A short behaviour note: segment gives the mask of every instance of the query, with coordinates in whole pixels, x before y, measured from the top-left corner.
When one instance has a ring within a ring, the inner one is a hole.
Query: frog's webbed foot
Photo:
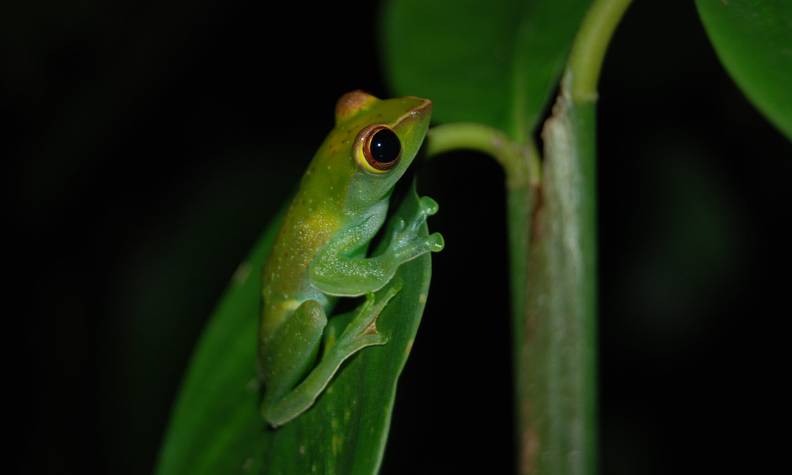
[[[365,346],[387,343],[387,338],[379,333],[376,326],[377,320],[392,298],[396,296],[401,290],[402,284],[400,279],[388,287],[380,297],[376,298],[374,293],[367,293],[365,301],[357,311],[354,317],[346,327],[338,340],[339,344],[346,343],[356,346],[366,342]]]
[[[403,219],[396,220],[391,231],[391,240],[388,251],[392,253],[398,262],[402,263],[410,260],[427,252],[440,252],[444,246],[444,241],[442,235],[438,233],[434,233],[428,236],[421,236],[419,233],[422,226],[426,221],[427,217],[436,214],[438,210],[438,205],[432,198],[424,196],[419,199],[417,213],[407,222]]]

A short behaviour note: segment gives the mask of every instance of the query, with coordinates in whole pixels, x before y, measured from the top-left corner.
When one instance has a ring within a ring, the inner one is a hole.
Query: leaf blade
[[[792,140],[792,55],[792,2],[781,0],[766,0],[761,2],[746,0],[717,1],[713,0],[696,0],[700,18],[721,62],[746,96],[786,137]]]
[[[276,219],[268,229],[234,279],[199,343],[172,416],[171,426],[164,443],[156,474],[199,473],[213,474],[240,473],[328,473],[375,474],[382,460],[399,375],[406,361],[422,315],[431,275],[431,258],[425,255],[402,266],[395,277],[404,281],[404,287],[385,309],[378,322],[379,331],[391,334],[387,345],[369,348],[351,358],[308,412],[275,431],[266,428],[258,413],[258,387],[255,376],[256,336],[260,279],[259,270],[269,252],[280,220]],[[417,208],[417,196],[413,185],[395,216],[407,216]],[[331,317],[329,328],[337,328],[339,323]],[[428,234],[425,224],[421,233]]]
[[[453,1],[392,0],[385,6],[383,47],[387,74],[394,90],[400,94],[414,94],[434,100],[434,117],[441,122],[478,122],[495,127],[509,134],[514,140],[525,142],[537,124],[563,68],[565,59],[579,24],[589,5],[590,0],[544,0],[483,2],[479,0]]]

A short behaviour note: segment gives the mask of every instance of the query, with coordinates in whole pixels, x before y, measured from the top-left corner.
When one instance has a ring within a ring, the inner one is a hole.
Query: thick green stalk
[[[535,209],[527,267],[529,271],[520,367],[519,386],[524,390],[520,415],[523,454],[521,466],[521,474],[568,474],[591,475],[597,472],[596,374],[596,118],[597,82],[608,43],[630,0],[595,0],[585,18],[574,43],[558,99],[543,131],[544,149],[544,171],[539,205]]]
[[[456,149],[472,149],[489,154],[503,166],[506,176],[510,251],[515,381],[518,425],[519,469],[520,474],[570,474],[593,475],[597,470],[596,403],[596,127],[596,85],[608,43],[630,0],[596,0],[586,16],[573,46],[559,98],[544,129],[545,157],[542,171],[535,147],[529,142],[525,145],[513,144],[502,132],[477,124],[446,124],[430,130],[429,156]]]
[[[595,110],[593,104],[578,108],[573,105],[567,92],[563,92],[556,105],[555,112],[544,128],[545,158],[541,196],[533,215],[531,245],[528,251],[528,270],[522,334],[523,340],[518,363],[522,369],[517,383],[523,390],[519,415],[520,419],[522,456],[520,474],[569,474],[590,475],[596,473],[597,451],[595,397],[596,393],[596,247],[594,131]]]

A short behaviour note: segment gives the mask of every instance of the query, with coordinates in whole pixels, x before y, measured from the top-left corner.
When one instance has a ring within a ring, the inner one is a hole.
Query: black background
[[[332,123],[333,103],[341,93],[358,87],[388,97],[378,54],[377,6],[369,3],[272,5],[265,2],[125,2],[18,2],[0,17],[3,51],[0,104],[8,120],[1,146],[12,210],[7,235],[17,238],[6,250],[12,292],[6,314],[7,365],[5,391],[16,397],[6,407],[18,429],[7,432],[22,445],[10,462],[21,473],[146,473],[152,469],[171,405],[193,344],[230,276],[295,182]],[[600,91],[599,125],[600,361],[601,469],[604,474],[706,473],[717,470],[756,470],[775,455],[773,432],[786,403],[780,387],[788,378],[783,326],[788,318],[788,182],[792,172],[792,145],[750,105],[718,63],[691,2],[636,2],[618,31],[604,67]],[[505,228],[502,175],[492,160],[471,153],[425,165],[419,173],[421,192],[435,197],[442,209],[429,225],[445,235],[448,248],[434,258],[432,291],[419,335],[403,378],[383,473],[509,473],[513,468]]]

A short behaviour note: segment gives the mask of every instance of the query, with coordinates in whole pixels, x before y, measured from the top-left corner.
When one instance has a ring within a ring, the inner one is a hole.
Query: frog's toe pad
[[[420,198],[419,202],[420,214],[427,216],[431,216],[437,213],[439,209],[438,203],[433,199],[427,196],[425,196]]]
[[[428,248],[431,252],[438,252],[442,250],[445,244],[443,236],[439,233],[434,233],[429,235],[426,240],[426,244]]]

